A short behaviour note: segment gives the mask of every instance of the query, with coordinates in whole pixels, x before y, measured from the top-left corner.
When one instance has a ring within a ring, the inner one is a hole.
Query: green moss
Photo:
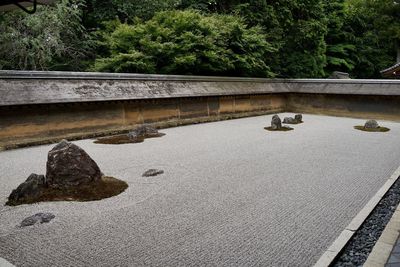
[[[94,143],[101,144],[122,144],[135,143],[139,143],[143,142],[146,138],[153,138],[160,137],[166,135],[163,133],[153,133],[147,135],[134,138],[130,138],[127,134],[124,134],[106,137],[102,137],[97,139]]]
[[[272,129],[272,127],[264,127],[265,130],[272,131],[280,131],[284,132],[293,130],[293,128],[289,127],[283,127],[279,129]]]
[[[363,126],[354,126],[355,129],[368,132],[386,132],[390,131],[390,129],[385,127],[380,127],[380,126],[377,128],[376,129],[372,128],[366,128]]]
[[[123,134],[122,135],[118,135],[106,137],[102,137],[97,139],[94,143],[101,144],[120,144],[135,143],[139,143],[143,142],[145,138],[140,138],[132,139],[127,136],[129,135]]]
[[[108,177],[104,176],[98,181],[90,183],[72,187],[64,188],[53,188],[49,187],[43,189],[40,195],[36,198],[25,199],[17,202],[13,201],[8,201],[5,205],[14,206],[25,204],[30,204],[39,202],[56,201],[92,201],[99,200],[111,197],[118,195],[124,191],[128,188],[128,184],[121,180],[112,177]]]

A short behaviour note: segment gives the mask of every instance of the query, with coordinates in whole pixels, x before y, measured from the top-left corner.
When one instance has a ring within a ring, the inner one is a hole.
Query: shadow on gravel
[[[286,126],[282,126],[282,127],[278,129],[274,129],[273,127],[264,127],[265,130],[272,131],[280,131],[284,132],[294,130],[293,128]]]

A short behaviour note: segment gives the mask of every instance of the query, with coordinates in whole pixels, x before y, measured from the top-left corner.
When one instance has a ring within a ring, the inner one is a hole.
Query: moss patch
[[[101,144],[120,144],[135,143],[139,143],[143,142],[145,138],[137,138],[133,139],[128,137],[128,135],[124,134],[120,135],[118,135],[106,137],[101,137],[94,141],[94,143]]]
[[[265,130],[272,131],[282,131],[284,132],[293,130],[293,128],[289,127],[283,127],[279,129],[274,129],[271,127],[264,127]]]
[[[363,126],[354,126],[355,129],[368,132],[386,132],[390,131],[390,129],[385,127],[380,127],[380,126],[377,128],[366,128]]]
[[[44,188],[40,194],[37,198],[26,199],[16,202],[7,201],[6,205],[13,206],[48,201],[92,201],[99,200],[111,197],[118,195],[124,191],[128,188],[128,184],[121,180],[111,177],[104,176],[99,181],[87,184],[83,184],[75,187],[65,188]]]
[[[101,137],[94,141],[94,143],[101,144],[122,144],[135,143],[139,143],[143,142],[146,138],[153,138],[160,137],[166,135],[163,133],[158,133],[156,134],[149,134],[147,135],[134,138],[130,138],[127,134],[124,134],[106,137]]]

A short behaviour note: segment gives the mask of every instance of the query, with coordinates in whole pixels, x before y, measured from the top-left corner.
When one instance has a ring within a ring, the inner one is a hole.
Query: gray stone
[[[150,125],[146,124],[144,124],[131,131],[128,133],[128,137],[131,139],[143,138],[154,137],[158,137],[164,134],[160,134],[156,128]]]
[[[8,199],[10,203],[22,201],[27,199],[36,198],[40,195],[43,189],[43,188],[47,187],[47,184],[46,179],[44,175],[39,175],[32,173],[26,180],[26,181],[21,184],[15,189],[12,192],[8,198]]]
[[[281,129],[282,127],[282,125],[280,117],[278,115],[274,115],[272,118],[271,123],[271,128],[274,130]]]
[[[56,217],[55,216],[55,215],[51,213],[38,213],[36,214],[26,218],[21,222],[20,227],[24,227],[29,226],[40,223],[40,224],[49,222]]]
[[[295,120],[298,122],[302,122],[302,114],[296,114],[295,116]]]
[[[369,120],[365,123],[364,128],[369,129],[375,129],[379,128],[379,126],[377,122],[378,121],[373,120]]]
[[[295,118],[289,117],[285,117],[283,121],[283,123],[292,124],[297,124],[298,122]]]
[[[162,170],[154,169],[150,169],[148,170],[142,175],[143,177],[156,176],[160,174],[162,174],[165,172]]]
[[[92,158],[80,147],[65,140],[63,140],[52,149],[48,154],[46,176],[48,185],[52,187],[66,187],[75,186],[100,180],[102,176],[102,174],[98,166]]]

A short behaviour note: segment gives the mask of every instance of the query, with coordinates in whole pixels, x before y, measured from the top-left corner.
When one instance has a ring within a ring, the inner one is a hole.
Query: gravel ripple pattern
[[[251,266],[312,266],[353,218],[375,194],[400,164],[400,123],[383,122],[392,131],[385,133],[371,133],[354,130],[353,125],[362,125],[365,120],[311,115],[304,114],[304,124],[294,125],[295,130],[288,132],[270,132],[262,129],[270,124],[272,115],[164,129],[166,135],[162,138],[149,139],[142,143],[115,146],[94,144],[92,140],[75,141],[96,161],[105,175],[111,175],[127,182],[130,188],[118,196],[94,202],[48,202],[12,207],[4,206],[7,195],[31,173],[45,173],[46,155],[53,145],[40,146],[0,152],[0,256],[18,266]],[[56,216],[51,222],[23,228],[18,227],[23,218],[41,212],[51,212]],[[152,168],[165,170],[164,175],[146,178],[142,177],[143,172]],[[279,114],[282,118],[294,114]]]

